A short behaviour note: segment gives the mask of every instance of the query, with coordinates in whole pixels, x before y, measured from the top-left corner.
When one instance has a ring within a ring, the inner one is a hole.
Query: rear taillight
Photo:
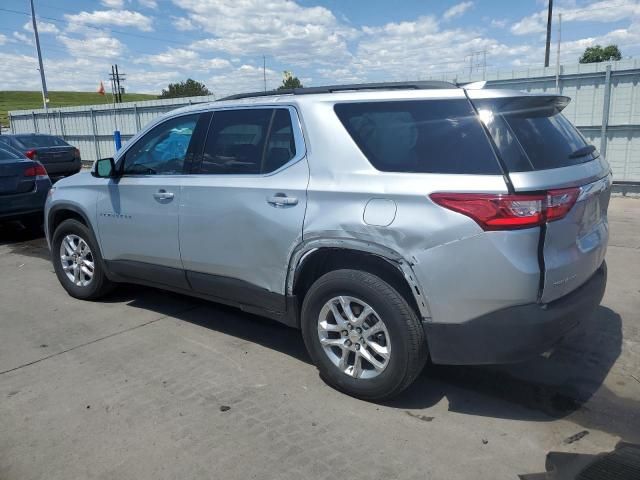
[[[74,148],[74,154],[73,152],[74,159],[79,160],[81,158],[79,149],[78,148]]]
[[[35,149],[32,149],[28,150],[24,153],[26,157],[33,160],[37,160],[37,152]]]
[[[574,205],[579,195],[579,188],[570,188],[559,190],[551,190],[545,194],[524,195],[516,194],[443,193],[434,193],[429,196],[436,204],[470,217],[486,231],[518,229],[537,226],[549,221],[558,220],[566,215]]]
[[[546,214],[547,221],[554,221],[562,218],[571,210],[580,194],[580,188],[568,188],[566,189],[549,190],[547,193]]]
[[[24,172],[24,176],[27,177],[40,177],[44,176],[44,177],[48,176],[47,172],[45,168],[42,164],[38,163],[35,165],[27,168]]]

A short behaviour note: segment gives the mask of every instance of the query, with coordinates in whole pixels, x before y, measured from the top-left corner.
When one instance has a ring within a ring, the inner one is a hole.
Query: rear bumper
[[[35,190],[27,193],[12,195],[3,195],[0,199],[0,220],[5,221],[16,219],[32,214],[38,214],[43,212],[47,194],[51,186],[51,182],[47,179],[37,181]]]
[[[546,351],[555,345],[565,334],[578,325],[583,317],[591,314],[601,301],[605,291],[607,275],[606,263],[603,263],[585,284],[562,298],[545,305],[529,304],[502,309],[465,322],[452,324],[425,322],[424,326],[433,363],[446,364],[494,364],[519,362]]]
[[[66,162],[47,162],[46,160],[42,162],[46,169],[49,176],[54,176],[69,175],[77,173],[81,168],[82,166],[80,158],[75,160]]]

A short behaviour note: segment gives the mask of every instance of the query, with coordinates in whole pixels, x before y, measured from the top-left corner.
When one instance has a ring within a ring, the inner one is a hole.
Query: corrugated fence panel
[[[640,77],[640,60],[625,60],[611,63],[562,65],[559,74],[559,93],[571,97],[572,101],[564,111],[565,115],[577,126],[589,141],[601,149],[605,148],[607,158],[612,167],[615,180],[640,182],[640,95],[638,84]],[[113,131],[115,126],[113,104],[50,109],[48,119],[43,110],[10,112],[11,129],[14,133],[41,132],[63,136],[70,143],[78,147],[84,159],[94,159],[114,155]],[[510,70],[479,71],[437,75],[431,79],[455,81],[462,83],[487,79],[489,87],[514,89],[535,93],[556,93],[556,67],[521,68]],[[209,96],[122,103],[115,106],[115,119],[124,143],[138,131],[163,113],[186,105],[214,101],[215,96]],[[606,130],[605,145],[601,141],[604,102],[608,88],[610,92],[608,124]],[[607,88],[607,66],[610,70],[610,84]]]

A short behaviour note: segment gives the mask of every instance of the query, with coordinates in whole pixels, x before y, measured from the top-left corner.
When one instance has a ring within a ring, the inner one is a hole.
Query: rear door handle
[[[157,192],[153,194],[154,198],[158,200],[169,200],[174,198],[174,193],[170,192],[165,191],[167,190],[162,189]]]
[[[290,197],[283,193],[278,193],[274,195],[267,198],[267,202],[271,205],[275,207],[279,207],[292,206],[297,205],[298,201],[297,197]]]

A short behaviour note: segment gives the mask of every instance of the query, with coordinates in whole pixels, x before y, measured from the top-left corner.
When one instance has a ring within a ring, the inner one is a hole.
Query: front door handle
[[[290,197],[283,193],[278,193],[274,195],[267,198],[267,202],[272,206],[281,208],[281,207],[297,205],[298,201],[297,197]]]
[[[170,192],[165,191],[167,190],[162,189],[157,192],[153,194],[154,198],[158,200],[170,200],[174,198],[174,193]]]

